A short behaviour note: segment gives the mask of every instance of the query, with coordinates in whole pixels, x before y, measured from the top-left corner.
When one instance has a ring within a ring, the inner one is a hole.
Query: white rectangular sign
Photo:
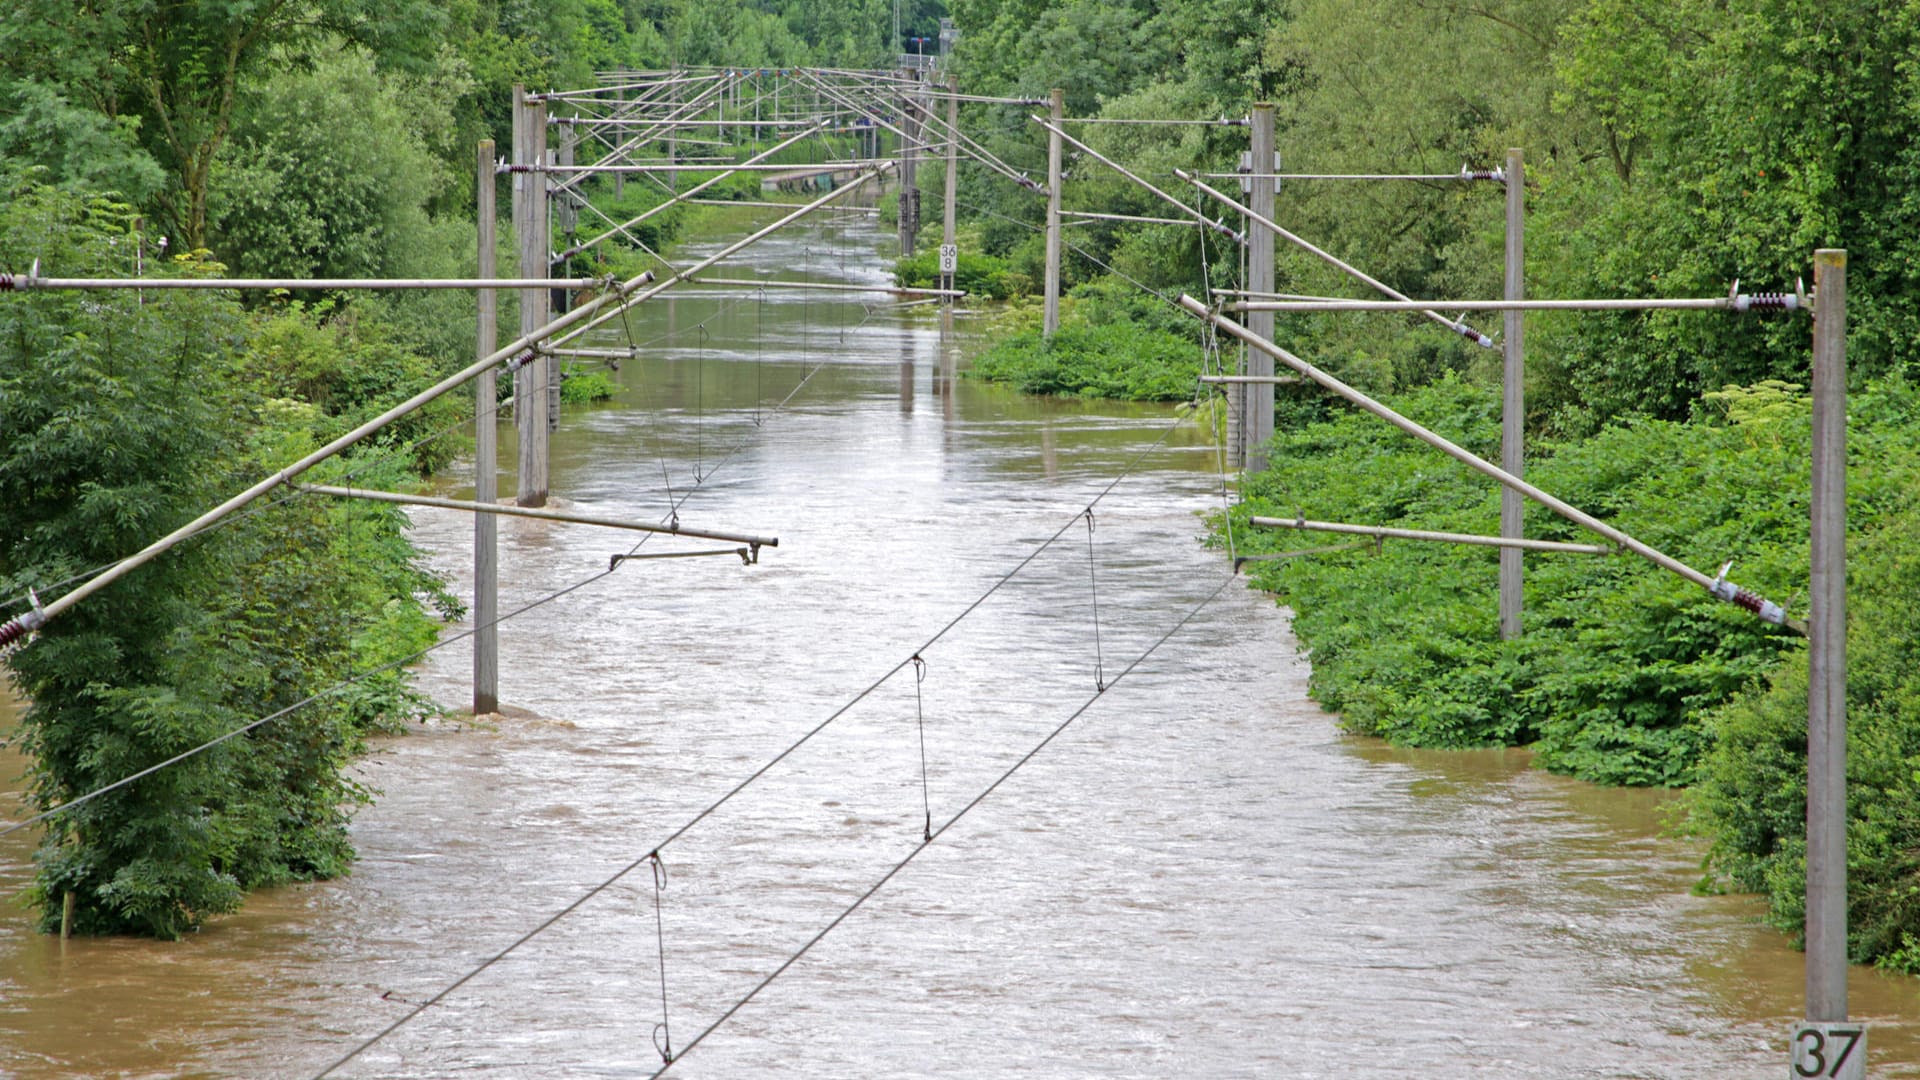
[[[1790,1075],[1794,1080],[1865,1080],[1867,1052],[1865,1025],[1860,1023],[1803,1021],[1793,1027],[1791,1045],[1792,1061]]]
[[[939,249],[939,271],[944,274],[952,274],[957,272],[957,258],[958,252],[957,245],[941,245]]]

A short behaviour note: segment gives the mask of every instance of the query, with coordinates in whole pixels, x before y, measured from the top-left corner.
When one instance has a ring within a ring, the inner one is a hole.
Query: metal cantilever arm
[[[1324,388],[1499,483],[1543,505],[1556,514],[1705,589],[1713,595],[1747,609],[1803,637],[1807,634],[1806,624],[1756,596],[1727,582],[1724,576],[1710,577],[1702,572],[1487,461],[1332,376],[1271,341],[1218,314],[1191,296],[1183,294],[1178,301],[1181,307],[1225,333],[1273,357]]]
[[[660,525],[501,504],[495,504],[323,485],[297,485],[299,490],[335,497],[364,499],[404,505],[420,505],[473,512],[596,526],[745,544],[755,546],[778,547],[778,538],[726,531],[692,528],[677,524]]]

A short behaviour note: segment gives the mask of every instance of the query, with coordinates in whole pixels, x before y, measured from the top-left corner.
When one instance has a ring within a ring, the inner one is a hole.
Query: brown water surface
[[[679,494],[682,523],[780,536],[752,568],[732,557],[634,562],[505,625],[501,696],[526,713],[485,723],[443,722],[380,744],[357,771],[383,795],[353,826],[362,861],[349,879],[266,892],[184,942],[56,941],[33,933],[20,906],[0,913],[0,1073],[15,1076],[311,1075],[635,859],[895,665],[1064,524],[1062,537],[923,655],[928,802],[937,828],[1095,692],[1096,664],[1109,681],[1222,580],[1221,559],[1196,543],[1220,493],[1206,436],[1162,407],[1039,400],[959,379],[930,316],[805,294],[732,290],[655,303],[632,320],[647,357],[623,366],[618,401],[570,413],[555,442],[555,503],[599,515],[657,521]],[[1662,834],[1663,793],[1601,789],[1531,770],[1524,752],[1417,753],[1343,735],[1314,704],[1282,610],[1235,584],[768,989],[673,1067],[679,1076],[1776,1077],[1786,1072],[1785,1029],[1800,1004],[1802,964],[1749,898],[1696,898],[1699,850]],[[662,913],[669,1034],[679,1050],[920,843],[924,823],[915,682],[897,674],[732,802],[666,847]],[[660,1067],[653,1040],[662,1017],[653,878],[642,868],[341,1070],[352,1076],[644,1076]],[[502,520],[503,609],[509,610],[603,572],[633,533]],[[733,273],[881,281],[885,239],[861,223],[800,231],[753,248]],[[1853,1009],[1871,1022],[1875,1075],[1920,1075],[1920,983],[1855,970]],[[422,509],[415,535],[466,589],[470,519]],[[423,666],[424,685],[451,707],[466,702],[470,652],[456,643]],[[30,875],[31,840],[0,840],[0,890],[16,896]],[[1083,507],[1132,461],[1136,468],[1094,511],[1099,642]],[[21,813],[12,757],[2,760],[10,816]],[[641,552],[726,546],[668,537]],[[455,469],[443,486],[464,497],[472,480]]]

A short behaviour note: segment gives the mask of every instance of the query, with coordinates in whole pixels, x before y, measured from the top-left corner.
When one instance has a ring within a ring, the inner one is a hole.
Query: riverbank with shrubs
[[[1424,747],[1531,746],[1541,767],[1600,783],[1689,787],[1690,828],[1711,844],[1708,885],[1765,893],[1774,922],[1797,934],[1803,906],[1806,721],[1806,643],[1631,555],[1528,554],[1524,636],[1501,642],[1497,616],[1497,554],[1493,549],[1404,541],[1247,565],[1251,580],[1293,609],[1295,633],[1312,658],[1311,693],[1351,730]],[[1920,971],[1920,780],[1920,665],[1920,392],[1902,380],[1881,380],[1855,392],[1850,408],[1850,621],[1851,947],[1855,960]],[[1731,560],[1733,579],[1805,616],[1811,406],[1800,386],[1775,382],[1705,395],[1690,421],[1639,419],[1605,427],[1586,440],[1536,442],[1529,449],[1528,480],[1690,564],[1712,570]],[[1277,434],[1268,471],[1246,478],[1243,503],[1214,525],[1213,542],[1245,556],[1327,545],[1313,533],[1247,528],[1253,514],[1482,534],[1498,532],[1500,494],[1493,484],[1367,415],[1344,411]],[[1450,378],[1394,398],[1395,407],[1484,457],[1498,458],[1499,391]],[[1589,542],[1583,531],[1535,506],[1527,509],[1527,536]]]

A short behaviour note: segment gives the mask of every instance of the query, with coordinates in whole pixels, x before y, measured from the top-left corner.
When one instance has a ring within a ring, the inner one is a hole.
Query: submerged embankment
[[[659,900],[671,1036],[679,1049],[909,852],[1090,697],[1222,581],[1224,559],[1196,542],[1221,499],[1209,435],[1164,406],[1034,399],[955,376],[972,342],[944,349],[934,319],[814,294],[736,290],[649,305],[632,324],[645,358],[623,364],[614,401],[568,415],[555,440],[554,488],[565,505],[597,515],[655,521],[682,495],[681,521],[780,536],[752,568],[731,557],[636,562],[515,618],[502,628],[502,698],[522,711],[488,724],[440,722],[379,745],[358,774],[382,794],[353,824],[361,861],[350,878],[259,893],[244,911],[178,943],[48,940],[11,914],[0,928],[0,1070],[24,1076],[177,1072],[309,1076],[645,852],[917,648],[927,664],[917,693],[910,666],[661,854],[668,872]],[[1660,834],[1661,792],[1599,788],[1531,768],[1524,752],[1402,750],[1346,733],[1315,705],[1283,611],[1235,583],[749,1006],[674,1067],[674,1075],[1136,1075],[1169,1067],[1224,1076],[1441,1074],[1773,1077],[1783,1067],[1785,1026],[1799,1008],[1800,961],[1746,899],[1691,896],[1700,850]],[[653,880],[644,871],[621,881],[373,1049],[343,1075],[646,1075],[660,1065],[646,1035],[662,1016]],[[502,611],[512,611],[601,573],[633,536],[536,522],[501,523]],[[859,225],[803,230],[751,250],[739,272],[883,283],[882,236]],[[1910,983],[1859,972],[1854,1010],[1873,1020],[1876,1070],[1920,1058]],[[421,509],[412,534],[465,590],[471,520]],[[454,644],[425,665],[421,683],[450,706],[465,700],[470,654]],[[921,644],[1064,525],[1068,531],[938,642]],[[24,879],[29,843],[0,846],[5,885]],[[1091,559],[1083,508],[1125,471],[1095,510]],[[442,478],[457,498],[471,481],[456,468]],[[641,552],[701,548],[656,539]]]

